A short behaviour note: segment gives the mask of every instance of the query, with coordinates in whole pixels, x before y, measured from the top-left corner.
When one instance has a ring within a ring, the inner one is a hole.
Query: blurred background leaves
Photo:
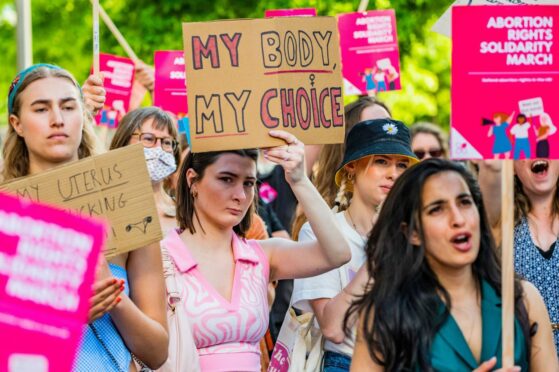
[[[453,1],[450,0],[370,0],[368,9],[396,9],[398,33],[401,56],[402,91],[381,93],[378,97],[389,105],[395,118],[411,124],[417,121],[430,121],[447,128],[450,114],[450,40],[430,31],[431,26]],[[139,57],[147,63],[153,63],[153,53],[157,50],[182,50],[182,38],[181,23],[185,21],[202,21],[229,18],[261,18],[266,9],[315,7],[319,15],[333,16],[340,13],[356,11],[360,0],[217,0],[210,2],[195,0],[137,0],[133,1],[111,0],[101,0],[100,2]],[[87,0],[32,0],[33,47],[33,61],[58,64],[71,71],[79,81],[84,81],[91,68],[92,33],[91,6]],[[16,22],[15,1],[0,0],[0,126],[7,123],[7,94],[10,82],[16,73]],[[101,51],[124,56],[125,54],[108,29],[101,24],[100,37]],[[353,97],[347,97],[346,102],[351,101]]]

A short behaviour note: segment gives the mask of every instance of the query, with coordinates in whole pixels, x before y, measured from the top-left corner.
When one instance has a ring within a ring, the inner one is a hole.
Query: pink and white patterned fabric
[[[232,289],[231,303],[222,297],[203,276],[188,249],[176,231],[171,231],[163,241],[180,275],[178,279],[181,292],[181,298],[185,298],[185,305],[200,358],[200,366],[202,372],[235,371],[245,371],[256,372],[260,371],[260,352],[259,343],[268,328],[268,313],[267,286],[269,278],[269,265],[267,257],[261,247],[256,241],[240,239],[236,234],[232,232],[232,242],[235,265],[234,281]]]

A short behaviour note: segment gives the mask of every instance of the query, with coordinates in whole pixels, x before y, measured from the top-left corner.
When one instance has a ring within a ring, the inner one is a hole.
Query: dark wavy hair
[[[434,336],[450,314],[451,302],[450,295],[438,280],[425,257],[425,245],[415,246],[410,243],[409,238],[415,230],[424,242],[420,211],[422,207],[422,194],[425,183],[429,177],[444,172],[455,172],[465,180],[480,215],[480,251],[472,266],[474,276],[478,281],[485,280],[500,294],[501,290],[501,269],[478,184],[470,173],[461,165],[442,159],[429,159],[409,169],[397,179],[383,206],[366,246],[367,268],[371,279],[365,294],[352,305],[345,318],[346,332],[356,313],[362,316],[361,331],[373,360],[388,371],[433,371],[430,352]],[[515,278],[515,314],[521,325],[526,341],[526,349],[530,350],[530,329],[527,311],[522,299],[523,291],[519,280]],[[446,305],[446,310],[441,317],[438,311],[441,299]]]
[[[256,163],[258,155],[258,150],[254,149],[244,149],[242,150],[233,150],[197,153],[189,152],[181,167],[177,186],[176,205],[176,216],[179,227],[182,230],[188,229],[193,234],[196,232],[194,224],[194,218],[198,218],[194,204],[194,198],[191,192],[191,188],[188,184],[186,174],[188,169],[192,168],[198,175],[193,183],[200,181],[204,177],[205,169],[217,161],[220,156],[230,153],[238,155],[242,157],[247,157],[251,159]],[[252,222],[252,216],[257,207],[256,195],[252,204],[240,223],[233,228],[234,232],[239,236],[244,237]]]

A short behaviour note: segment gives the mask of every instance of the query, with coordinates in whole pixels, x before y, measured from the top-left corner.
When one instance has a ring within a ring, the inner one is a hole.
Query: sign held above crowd
[[[306,144],[341,143],[344,138],[344,123],[341,68],[337,27],[335,17],[293,17],[266,19],[221,21],[183,24],[186,76],[189,93],[188,98],[191,146],[194,152],[273,146],[281,144],[280,140],[268,136],[268,130],[281,129],[291,132]]]
[[[559,137],[556,126],[559,119],[556,92],[559,88],[559,47],[556,42],[559,38],[559,6],[472,6],[453,8],[453,24],[455,28],[453,36],[451,157],[460,159],[527,158],[546,158],[559,159]]]

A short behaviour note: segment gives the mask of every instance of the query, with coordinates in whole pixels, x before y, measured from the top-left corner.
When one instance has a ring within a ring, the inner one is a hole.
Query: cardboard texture
[[[555,41],[559,39],[559,6],[504,6],[474,6],[453,8],[452,92],[451,155],[454,159],[544,158],[559,159],[559,134],[556,129],[559,124],[559,110],[556,93],[559,89],[559,47]]]
[[[346,95],[363,95],[367,94],[373,96],[382,91],[397,90],[401,89],[400,76],[400,62],[396,23],[396,17],[393,9],[387,10],[359,12],[338,15],[338,24],[340,35],[340,44],[343,67],[344,91]]]
[[[62,210],[0,193],[0,270],[0,330],[3,340],[0,350],[0,371],[27,371],[42,372],[71,370],[87,318],[92,287],[99,255],[105,236],[105,225],[101,222],[76,216]]]
[[[190,127],[191,150],[195,152],[274,146],[285,143],[268,135],[270,129],[281,129],[291,132],[306,144],[342,143],[344,138],[344,121],[341,70],[338,33],[335,17],[280,17],[265,19],[221,21],[183,24],[183,29]]]
[[[135,144],[100,155],[88,158],[38,174],[0,185],[0,191],[4,191],[36,201],[52,204],[88,216],[105,218],[109,224],[108,239],[104,252],[105,256],[110,257],[145,246],[162,239],[162,234],[154,199],[153,192],[145,161],[142,144]]]
[[[96,115],[95,119],[98,124],[106,126],[110,128],[116,128],[118,123],[129,110],[132,93],[132,88],[134,80],[135,66],[132,59],[103,53],[100,53],[100,70],[104,76],[104,87],[106,91],[106,100],[103,109]]]

